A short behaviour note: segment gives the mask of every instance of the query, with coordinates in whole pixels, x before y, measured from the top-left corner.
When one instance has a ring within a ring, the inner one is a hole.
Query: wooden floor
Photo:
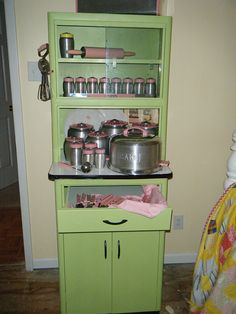
[[[36,270],[32,272],[26,272],[24,269],[24,265],[2,265],[0,268],[0,313],[3,314],[40,314],[44,313],[51,314],[60,314],[59,296],[58,269],[43,270]],[[165,265],[164,270],[163,291],[162,314],[172,313],[179,314],[188,314],[188,305],[185,299],[189,299],[191,288],[193,265],[191,264],[187,264],[185,265]],[[167,310],[169,306],[175,312],[168,312]]]
[[[14,185],[6,189],[0,191],[0,314],[60,314],[58,269],[35,270],[32,272],[25,272],[24,261],[22,232],[18,186]],[[193,264],[178,264],[176,265],[164,265],[162,307],[161,314],[175,313],[176,314],[188,314],[188,301],[190,296],[192,280]]]
[[[19,195],[18,184],[14,184],[4,189],[0,190],[0,264],[14,263],[23,262],[24,260],[23,235],[22,232],[22,226],[20,204]]]

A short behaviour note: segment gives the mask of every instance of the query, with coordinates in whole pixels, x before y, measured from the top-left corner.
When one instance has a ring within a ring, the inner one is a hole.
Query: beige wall
[[[223,1],[219,0],[180,0],[176,1],[172,0],[173,22],[169,102],[167,155],[174,172],[174,178],[170,181],[169,194],[169,203],[173,208],[176,215],[184,215],[184,231],[172,231],[167,237],[167,253],[196,253],[203,224],[209,211],[216,201],[222,191],[223,181],[225,177],[226,161],[231,143],[231,134],[236,127],[235,90],[235,55],[236,49],[235,36],[236,22],[234,18],[236,10],[236,2],[232,0]],[[75,1],[50,0],[50,1],[21,0],[15,2],[20,71],[22,102],[29,196],[30,215],[33,251],[33,259],[48,259],[56,257],[56,233],[53,183],[47,180],[47,175],[51,162],[51,126],[50,103],[37,101],[37,93],[39,82],[28,82],[27,61],[38,61],[37,49],[41,44],[47,42],[47,11],[75,11]]]

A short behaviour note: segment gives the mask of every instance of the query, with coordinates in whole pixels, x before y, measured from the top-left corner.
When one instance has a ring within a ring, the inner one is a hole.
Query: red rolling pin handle
[[[134,56],[135,54],[134,52],[128,51],[124,51],[124,49],[120,48],[109,48],[91,47],[82,47],[81,50],[68,50],[68,53],[74,55],[81,55],[82,58],[88,58],[107,59],[111,59],[115,58],[118,59],[122,59],[127,56]]]

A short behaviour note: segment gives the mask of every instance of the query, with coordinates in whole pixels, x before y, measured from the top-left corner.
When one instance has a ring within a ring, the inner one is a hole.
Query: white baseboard
[[[166,254],[164,260],[164,264],[169,264],[188,263],[195,263],[197,255],[197,253],[182,253],[184,254],[178,253],[175,253],[171,254]],[[57,258],[50,258],[48,259],[34,259],[33,262],[33,269],[39,269],[54,268],[58,268],[58,262]]]
[[[58,268],[58,259],[56,258],[49,258],[47,259],[34,259],[33,262],[33,269],[39,269],[54,268]]]
[[[174,253],[172,254],[166,254],[164,258],[164,264],[172,264],[189,263],[196,263],[197,253]]]

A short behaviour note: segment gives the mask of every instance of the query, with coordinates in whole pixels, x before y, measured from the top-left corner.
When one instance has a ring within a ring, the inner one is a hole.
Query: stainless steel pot
[[[149,174],[155,172],[159,169],[160,153],[160,139],[154,136],[148,135],[146,131],[138,127],[133,128],[125,130],[122,135],[118,135],[113,137],[110,142],[110,153],[109,168],[114,171],[129,174]],[[142,133],[135,132],[133,131],[139,131]]]
[[[85,141],[85,140],[90,132],[94,130],[94,129],[93,125],[88,124],[84,123],[76,123],[78,124],[74,124],[70,125],[68,132],[68,137],[79,137]]]

